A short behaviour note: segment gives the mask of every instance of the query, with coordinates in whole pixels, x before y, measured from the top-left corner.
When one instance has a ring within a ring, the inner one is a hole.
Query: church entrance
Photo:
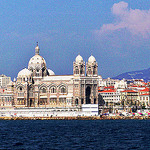
[[[30,105],[29,103],[30,107],[34,107],[34,100],[32,99],[30,99]]]
[[[86,104],[91,104],[90,93],[91,95],[91,87],[88,86],[86,89]]]

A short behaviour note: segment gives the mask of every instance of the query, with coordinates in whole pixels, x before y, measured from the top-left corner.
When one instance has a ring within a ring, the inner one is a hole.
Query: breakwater
[[[150,120],[150,116],[89,116],[91,117],[87,116],[82,116],[66,117],[60,116],[44,117],[8,117],[4,116],[6,117],[0,117],[0,120],[131,120],[129,119],[133,120],[131,119],[136,120]]]

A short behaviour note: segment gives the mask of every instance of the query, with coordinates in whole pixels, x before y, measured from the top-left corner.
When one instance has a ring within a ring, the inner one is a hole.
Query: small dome
[[[50,75],[55,75],[55,74],[52,70],[48,69],[49,76]]]
[[[40,55],[37,55],[33,56],[30,60],[28,64],[28,69],[31,70],[29,69],[34,69],[39,68],[40,69],[44,67],[46,68],[46,63],[45,59],[41,56]]]
[[[78,64],[79,63],[83,62],[83,58],[79,55],[78,55],[75,60]]]
[[[23,77],[30,77],[32,74],[32,72],[25,68],[26,69],[21,70],[18,74],[18,77],[22,78]]]
[[[91,55],[88,60],[89,64],[90,63],[96,62],[96,61],[95,57]]]

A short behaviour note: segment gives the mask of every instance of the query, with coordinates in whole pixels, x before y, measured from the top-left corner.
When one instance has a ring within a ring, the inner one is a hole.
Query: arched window
[[[51,93],[56,93],[56,88],[54,87],[51,88]]]
[[[82,105],[84,103],[84,99],[82,97],[81,102]]]
[[[79,70],[77,66],[76,66],[75,70],[75,74],[79,74]]]
[[[36,76],[39,77],[39,69],[37,69],[36,72]]]
[[[85,73],[83,71],[83,65],[81,65],[80,70],[80,74],[81,74]]]
[[[75,100],[75,105],[78,105],[78,99]]]
[[[66,88],[64,87],[62,87],[60,92],[62,93],[66,93]]]
[[[96,66],[94,66],[93,71],[93,75],[97,74],[96,73]]]
[[[18,96],[22,96],[23,98],[24,94],[23,89],[21,86],[18,88]]]
[[[88,74],[91,75],[92,74],[91,69],[91,67],[89,67],[88,70]]]
[[[46,88],[44,86],[41,90],[41,93],[46,93]]]

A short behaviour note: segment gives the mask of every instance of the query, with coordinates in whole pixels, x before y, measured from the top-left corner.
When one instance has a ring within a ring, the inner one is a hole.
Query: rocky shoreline
[[[91,117],[84,116],[68,117],[63,117],[53,116],[51,117],[0,117],[0,120],[149,120],[150,118],[150,116],[89,116]]]

